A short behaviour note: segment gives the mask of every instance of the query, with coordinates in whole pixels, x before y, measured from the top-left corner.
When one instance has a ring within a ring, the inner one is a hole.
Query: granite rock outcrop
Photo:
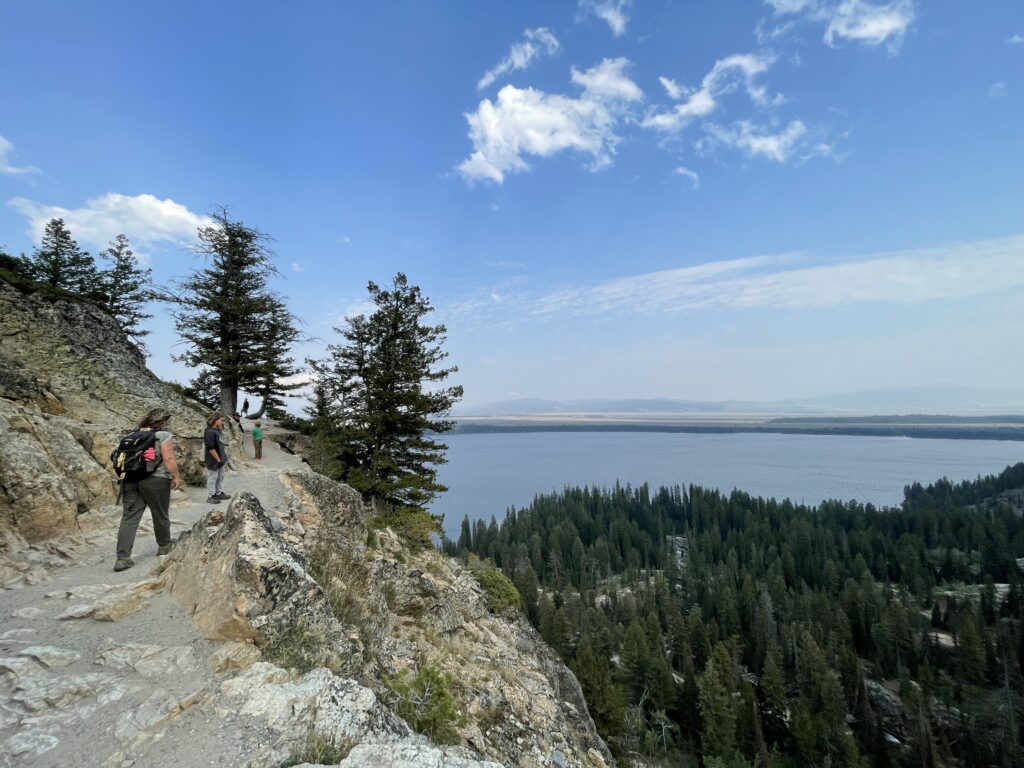
[[[171,411],[179,464],[187,483],[202,483],[202,438],[206,410],[154,376],[146,367],[143,355],[119,329],[114,319],[90,303],[26,295],[0,279],[0,456],[0,537],[13,530],[28,540],[38,540],[74,530],[83,514],[113,502],[116,489],[108,458],[119,438],[152,408],[163,407]]]

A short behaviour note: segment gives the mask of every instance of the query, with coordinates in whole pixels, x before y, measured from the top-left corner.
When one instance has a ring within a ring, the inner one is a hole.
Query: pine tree
[[[301,371],[291,355],[292,345],[299,339],[300,333],[294,317],[279,297],[271,295],[266,298],[267,304],[260,317],[262,326],[253,353],[251,390],[262,399],[260,406],[250,419],[260,418],[268,409],[283,409],[285,396],[306,384],[293,379]]]
[[[143,311],[142,306],[151,296],[150,288],[152,273],[151,268],[142,268],[133,254],[127,237],[120,233],[100,255],[111,262],[111,268],[100,274],[105,307],[114,316],[123,332],[130,337],[144,350],[142,338],[150,333],[140,327],[140,322],[153,317]]]
[[[207,264],[181,283],[175,316],[177,330],[189,347],[177,359],[193,367],[207,366],[220,384],[220,410],[232,415],[237,409],[238,388],[255,385],[259,361],[257,350],[264,328],[263,318],[270,301],[267,285],[268,276],[276,273],[267,244],[268,236],[238,221],[231,220],[226,210],[222,209],[215,215],[213,224],[199,228],[197,252],[207,258]]]
[[[95,262],[91,255],[80,248],[61,218],[54,218],[47,223],[40,246],[33,253],[30,264],[31,276],[34,281],[56,289],[65,290],[83,297],[103,301],[102,284],[96,269]]]
[[[788,705],[787,701],[785,680],[783,675],[781,654],[776,643],[772,640],[769,644],[760,681],[763,721],[766,738],[770,744],[783,744],[788,733],[786,723]]]
[[[732,660],[724,644],[718,643],[715,648],[706,670],[700,679],[699,685],[700,689],[699,704],[702,718],[702,746],[704,754],[709,757],[721,757],[728,760],[734,756],[736,751],[736,727],[737,715],[733,695],[735,688]]]
[[[436,465],[444,463],[447,446],[428,437],[426,432],[444,433],[454,428],[454,422],[444,417],[462,395],[462,386],[442,387],[443,381],[458,368],[440,366],[448,354],[440,349],[447,332],[443,325],[430,326],[422,321],[433,309],[418,287],[409,284],[405,274],[397,274],[389,290],[370,282],[368,288],[376,309],[369,317],[362,315],[348,319],[348,327],[339,330],[347,343],[330,347],[331,357],[325,366],[338,400],[339,430],[348,446],[343,457],[342,479],[369,498],[375,498],[397,507],[422,508],[446,488],[437,482]]]

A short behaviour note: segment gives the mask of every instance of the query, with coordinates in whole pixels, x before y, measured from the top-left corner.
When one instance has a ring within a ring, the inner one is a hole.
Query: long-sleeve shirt
[[[223,443],[221,431],[213,427],[207,427],[204,433],[204,446],[205,464],[208,469],[216,469],[222,464],[226,463],[228,458],[226,450]],[[220,458],[220,464],[213,457],[210,451],[215,451]]]

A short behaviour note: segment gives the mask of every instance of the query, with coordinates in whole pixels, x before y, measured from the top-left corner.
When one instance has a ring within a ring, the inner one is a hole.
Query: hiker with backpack
[[[111,456],[115,471],[121,479],[119,494],[122,501],[122,519],[119,527],[114,571],[123,571],[135,565],[131,555],[138,527],[147,506],[150,510],[159,556],[168,555],[172,547],[169,512],[171,490],[184,487],[175,458],[173,436],[166,428],[171,417],[170,411],[157,407],[149,412],[134,431],[122,439]]]
[[[207,471],[207,488],[208,494],[207,503],[218,504],[225,499],[229,499],[230,495],[223,493],[222,486],[228,456],[223,441],[222,431],[224,424],[224,415],[219,412],[213,412],[207,418],[207,426],[204,433],[204,448],[205,464]]]

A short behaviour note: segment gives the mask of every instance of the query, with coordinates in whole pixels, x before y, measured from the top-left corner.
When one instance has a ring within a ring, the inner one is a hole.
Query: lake
[[[553,492],[569,485],[612,486],[616,481],[638,485],[647,481],[652,487],[694,484],[728,491],[736,487],[758,496],[782,498],[812,504],[831,498],[894,506],[901,501],[904,486],[916,481],[926,484],[944,476],[956,481],[999,472],[1008,465],[1024,460],[1024,443],[1011,441],[958,440],[818,435],[650,433],[630,432],[547,432],[523,433],[455,434],[446,436],[449,462],[440,468],[439,480],[451,488],[434,503],[432,511],[444,514],[447,535],[457,537],[463,517],[502,519],[508,506],[526,507],[537,494]]]

